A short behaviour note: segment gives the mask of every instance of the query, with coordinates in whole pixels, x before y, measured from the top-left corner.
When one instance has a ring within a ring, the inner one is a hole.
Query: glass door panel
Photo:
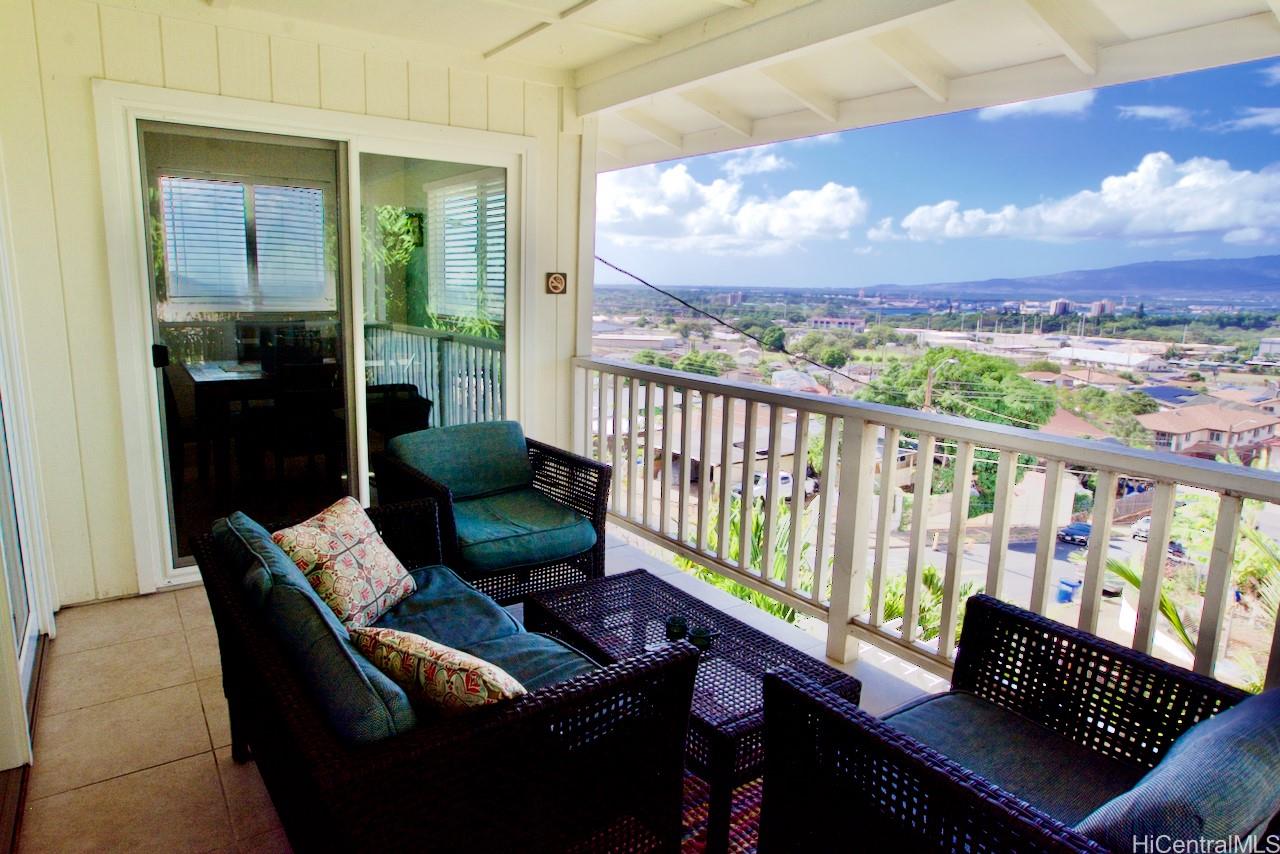
[[[360,154],[360,174],[366,399],[371,475],[376,496],[376,466],[379,453],[394,436],[431,427],[500,419],[505,416],[507,225],[507,171],[503,168],[375,154]]]
[[[0,400],[0,566],[3,570],[13,613],[15,639],[18,645],[19,658],[23,653],[22,645],[28,635],[27,626],[31,615],[29,587],[22,558],[15,496],[11,474],[7,437],[4,426],[3,400]]]
[[[343,282],[340,260],[341,150],[337,143],[145,123],[140,128],[150,226],[151,290],[157,346],[154,355],[166,448],[173,551],[179,563],[188,563],[192,542],[219,517],[237,508],[264,522],[308,515],[348,492],[348,437]]]

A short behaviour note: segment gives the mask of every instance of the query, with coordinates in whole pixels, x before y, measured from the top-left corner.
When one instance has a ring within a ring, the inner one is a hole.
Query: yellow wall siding
[[[540,285],[545,271],[566,269],[576,287],[577,136],[562,131],[560,87],[477,70],[403,61],[402,54],[376,49],[365,34],[323,31],[320,38],[307,38],[308,29],[264,24],[263,14],[176,0],[161,8],[149,1],[124,5],[86,0],[35,0],[3,4],[0,19],[1,69],[9,91],[0,106],[0,139],[9,168],[9,196],[15,208],[15,257],[25,321],[39,332],[30,338],[28,364],[35,401],[41,468],[61,604],[134,593],[137,589],[106,256],[91,79],[97,77],[238,97],[534,136],[536,140],[537,207],[525,223],[536,249],[535,269],[527,272],[528,290],[518,300],[526,313],[523,374],[526,427],[531,435],[568,444],[568,354],[572,353],[575,317],[573,298],[545,296]]]

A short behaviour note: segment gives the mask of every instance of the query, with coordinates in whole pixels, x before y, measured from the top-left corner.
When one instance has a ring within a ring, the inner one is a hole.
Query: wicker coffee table
[[[637,655],[650,645],[666,641],[665,619],[674,613],[687,617],[690,626],[706,626],[716,634],[710,649],[702,654],[696,678],[686,755],[687,766],[710,784],[707,851],[726,851],[733,789],[761,775],[764,763],[762,677],[765,672],[776,667],[790,667],[856,704],[861,696],[859,681],[755,629],[639,568],[633,571],[530,595],[525,602],[525,623],[530,630],[556,636],[605,663]]]

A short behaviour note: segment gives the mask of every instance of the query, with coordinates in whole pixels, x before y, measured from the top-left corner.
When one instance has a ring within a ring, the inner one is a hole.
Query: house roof
[[[1065,347],[1050,354],[1049,358],[1059,361],[1079,361],[1128,368],[1139,367],[1162,361],[1157,357],[1148,353],[1141,353],[1119,352],[1105,349],[1091,348]]]
[[[1095,385],[1133,385],[1131,381],[1117,375],[1098,370],[1063,370],[1062,375],[1077,381]]]
[[[1275,391],[1269,388],[1223,388],[1207,392],[1210,396],[1232,402],[1254,406],[1275,401],[1280,398]]]
[[[1280,417],[1261,412],[1236,409],[1214,404],[1185,407],[1170,411],[1138,415],[1137,420],[1149,430],[1174,434],[1185,434],[1203,430],[1237,433],[1280,423]]]
[[[1057,382],[1061,375],[1057,373],[1049,371],[1027,371],[1020,374],[1022,377],[1035,382]]]
[[[1059,407],[1049,421],[1040,427],[1040,431],[1051,435],[1072,438],[1107,439],[1111,435],[1070,411]]]
[[[1145,387],[1138,390],[1159,402],[1176,406],[1181,404],[1197,395],[1196,391],[1178,386],[1162,385]]]

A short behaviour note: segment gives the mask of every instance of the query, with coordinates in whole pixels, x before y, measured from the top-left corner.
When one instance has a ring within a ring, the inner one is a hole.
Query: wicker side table
[[[704,626],[716,633],[711,648],[702,655],[696,678],[686,753],[687,767],[707,781],[711,792],[706,849],[713,853],[727,850],[732,793],[736,787],[761,775],[764,765],[762,680],[765,671],[785,665],[857,704],[861,687],[856,679],[749,626],[643,570],[633,571],[530,595],[524,604],[527,628],[561,638],[605,663],[642,653],[647,646],[665,641],[665,619],[675,613],[686,617],[691,626]]]

